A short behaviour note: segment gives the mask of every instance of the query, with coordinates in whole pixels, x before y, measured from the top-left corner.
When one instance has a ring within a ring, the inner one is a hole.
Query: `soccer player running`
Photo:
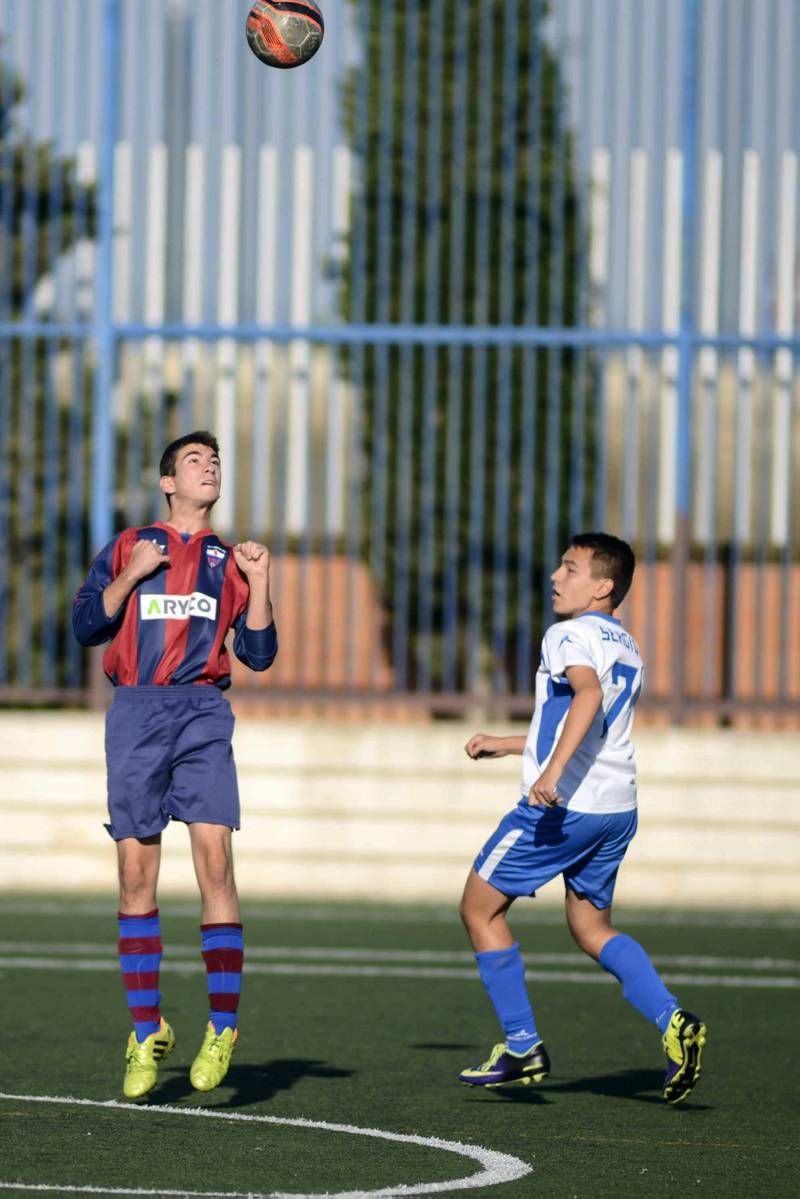
[[[460,913],[475,952],[479,973],[505,1036],[483,1064],[464,1070],[459,1077],[464,1084],[491,1087],[539,1082],[549,1075],[550,1064],[525,988],[523,959],[506,921],[507,913],[517,896],[530,896],[559,873],[564,877],[567,926],[579,947],[622,983],[624,997],[659,1029],[667,1059],[663,1096],[672,1105],[686,1098],[697,1080],[707,1027],[668,991],[641,944],[612,926],[611,905],[617,872],[637,827],[635,762],[630,736],[635,705],[642,689],[643,665],[636,642],[612,615],[629,590],[635,567],[634,553],[626,542],[603,532],[575,535],[553,576],[553,609],[559,620],[545,632],[536,680],[535,711],[527,737],[474,735],[465,747],[472,759],[522,754],[522,798],[479,852],[465,886]]]
[[[162,948],[156,893],[163,831],[171,819],[187,824],[202,906],[201,945],[207,972],[210,1016],[202,1045],[189,1074],[194,1088],[208,1092],[224,1080],[237,1039],[237,1017],[243,958],[243,933],[232,859],[232,830],[239,828],[239,799],[231,742],[234,718],[223,692],[230,684],[230,664],[224,638],[234,628],[234,654],[252,670],[267,670],[278,652],[270,598],[268,549],[252,540],[229,546],[209,528],[209,516],[221,492],[221,464],[217,440],[207,431],[195,431],[172,442],[161,455],[160,486],[169,506],[168,520],[122,531],[97,555],[73,603],[73,629],[85,647],[110,641],[103,666],[115,689],[106,720],[109,832],[117,845],[119,876],[119,957],[134,1028],[128,1040],[123,1090],[126,1097],[138,1100],[155,1086],[159,1062],[173,1050],[176,1038],[160,1011],[159,970]]]

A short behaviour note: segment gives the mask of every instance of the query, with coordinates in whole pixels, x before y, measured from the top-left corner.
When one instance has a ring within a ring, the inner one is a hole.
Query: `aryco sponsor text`
[[[216,619],[217,599],[199,592],[195,592],[189,595],[166,595],[144,594],[139,595],[140,615],[141,620],[177,620],[201,617],[212,621]]]

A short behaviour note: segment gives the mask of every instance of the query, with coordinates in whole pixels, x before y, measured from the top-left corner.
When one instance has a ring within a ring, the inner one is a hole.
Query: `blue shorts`
[[[637,810],[606,814],[583,813],[559,807],[551,808],[530,805],[525,797],[512,812],[507,814],[474,860],[474,870],[501,893],[511,896],[533,896],[537,889],[561,874],[567,887],[601,909],[611,905],[617,872],[637,828]]]
[[[115,689],[113,702],[106,715],[106,746],[109,822],[106,827],[115,842],[129,837],[143,838],[160,833],[171,819],[189,823],[219,824],[238,829],[240,816],[237,781],[231,741],[235,721],[229,703],[220,690],[214,685],[186,685],[182,686],[124,686]]]

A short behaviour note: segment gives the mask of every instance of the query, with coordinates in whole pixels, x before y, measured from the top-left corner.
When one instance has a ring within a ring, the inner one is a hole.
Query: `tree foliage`
[[[414,0],[391,6],[380,0],[351,0],[364,55],[345,86],[345,122],[360,169],[354,193],[350,250],[343,286],[343,314],[352,322],[487,326],[570,326],[580,322],[583,226],[563,74],[546,34],[548,13],[538,0]],[[363,551],[381,588],[397,678],[427,687],[469,690],[490,670],[498,690],[527,690],[530,631],[537,635],[544,612],[543,578],[577,508],[569,492],[571,471],[582,478],[578,517],[584,517],[591,464],[592,422],[587,403],[588,364],[574,350],[470,347],[416,348],[389,346],[353,352],[350,369],[362,404]]]
[[[77,569],[81,569],[87,516],[83,483],[90,459],[88,393],[92,383],[81,352],[67,343],[27,336],[16,336],[0,340],[0,630],[0,683],[25,689],[34,685],[55,687],[78,683],[81,666],[70,640],[69,601]],[[60,154],[51,141],[37,141],[20,124],[18,108],[26,93],[24,81],[6,62],[0,62],[0,319],[9,322],[36,316],[32,304],[40,280],[55,273],[61,257],[73,248],[78,237],[93,238],[96,221],[95,189],[79,182],[75,157]],[[62,380],[69,380],[69,402],[62,402],[56,378],[60,371]]]

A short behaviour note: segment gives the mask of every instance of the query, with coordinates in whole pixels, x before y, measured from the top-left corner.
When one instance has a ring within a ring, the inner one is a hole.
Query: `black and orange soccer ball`
[[[259,60],[269,66],[284,69],[296,67],[308,61],[318,50],[324,35],[324,21],[318,4],[311,0],[254,0],[245,25],[248,45]]]

